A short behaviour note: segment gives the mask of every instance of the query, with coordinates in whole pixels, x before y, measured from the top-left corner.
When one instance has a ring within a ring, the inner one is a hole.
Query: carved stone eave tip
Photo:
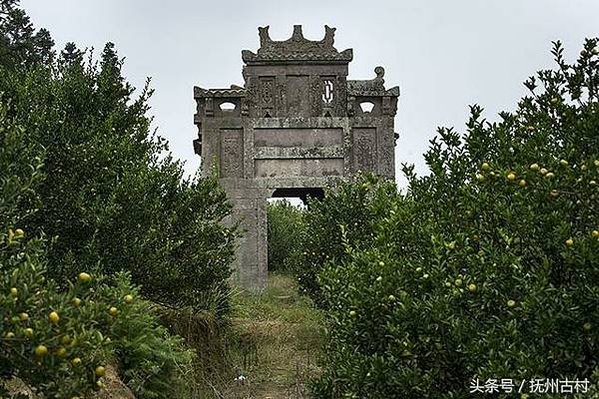
[[[399,97],[400,95],[400,90],[399,86],[395,86],[388,89],[387,88],[387,92],[390,96]]]
[[[198,98],[202,96],[206,91],[206,89],[204,89],[198,86],[193,86],[193,90],[194,98]]]

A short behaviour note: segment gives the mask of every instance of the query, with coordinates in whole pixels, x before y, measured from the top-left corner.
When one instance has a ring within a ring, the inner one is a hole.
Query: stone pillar
[[[260,292],[266,288],[268,274],[267,245],[267,216],[266,209],[268,193],[258,189],[248,189],[244,190],[228,190],[230,200],[233,205],[232,222],[238,224],[242,236],[237,240],[236,256],[232,266],[233,270],[232,281],[234,285],[256,292]]]

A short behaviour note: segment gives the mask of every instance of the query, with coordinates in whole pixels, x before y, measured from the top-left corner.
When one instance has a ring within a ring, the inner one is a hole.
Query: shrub
[[[114,284],[117,291],[130,292],[124,296],[117,297],[121,300],[113,303],[119,303],[118,310],[118,317],[112,329],[115,357],[121,371],[121,378],[132,391],[137,398],[152,399],[190,397],[189,393],[193,385],[190,377],[194,372],[194,362],[197,357],[193,350],[188,348],[182,338],[176,335],[172,335],[161,323],[160,312],[153,303],[141,299],[140,290],[136,287],[132,287],[126,275],[119,274]],[[128,315],[120,312],[126,310],[130,311]]]
[[[38,185],[39,211],[23,222],[22,228],[34,235],[44,234],[53,239],[48,245],[48,274],[61,282],[77,273],[82,262],[103,275],[127,270],[136,284],[141,285],[143,294],[154,301],[172,307],[191,306],[198,310],[226,312],[227,285],[234,248],[235,229],[224,227],[221,221],[231,213],[225,193],[213,178],[184,178],[182,164],[169,156],[166,141],[151,132],[148,100],[152,93],[148,84],[135,96],[135,90],[122,75],[123,60],[119,58],[113,44],[107,43],[97,63],[92,61],[93,53],[79,50],[70,42],[57,57],[51,47],[37,45],[40,40],[24,13],[16,8],[15,1],[3,2],[6,18],[0,19],[0,32],[13,63],[0,63],[0,91],[11,105],[9,112],[25,130],[24,141],[44,148],[42,172],[47,177]]]
[[[166,398],[186,388],[182,376],[190,366],[192,359],[191,353],[183,349],[180,339],[172,337],[161,327],[150,303],[141,299],[137,288],[132,286],[127,275],[119,274],[110,279],[97,275],[81,274],[74,282],[72,277],[63,283],[63,289],[47,277],[45,255],[45,240],[34,237],[19,227],[36,212],[37,187],[42,180],[42,159],[33,155],[40,153],[38,146],[26,144],[24,130],[7,117],[5,105],[0,102],[0,212],[0,374],[3,378],[15,376],[46,397],[67,397],[80,396],[102,387],[102,368],[112,361],[120,361],[125,379],[140,398]]]
[[[80,396],[103,387],[103,370],[109,362],[119,362],[123,373],[123,379],[139,398],[166,398],[185,389],[186,382],[181,377],[191,368],[192,354],[184,349],[179,338],[170,337],[164,327],[160,326],[151,305],[139,297],[138,290],[130,284],[128,276],[120,274],[111,279],[93,276],[91,283],[80,279],[70,283],[67,291],[59,290],[53,281],[47,279],[44,266],[42,241],[36,239],[22,244],[23,237],[9,239],[8,234],[2,233],[0,240],[11,249],[2,248],[0,264],[0,376],[17,376],[28,386],[47,397],[67,397]]]
[[[481,118],[481,108],[472,106],[467,135],[461,137],[452,129],[442,129],[425,156],[432,175],[417,178],[410,167],[404,167],[410,183],[408,193],[391,201],[373,226],[374,235],[367,245],[337,245],[334,250],[346,252],[325,266],[317,279],[330,323],[325,373],[313,387],[316,397],[361,397],[443,398],[468,397],[471,379],[508,378],[525,381],[534,378],[588,378],[597,383],[599,336],[596,322],[599,318],[599,222],[597,218],[599,189],[599,99],[595,84],[599,79],[599,61],[596,38],[587,41],[576,64],[568,66],[563,59],[561,44],[555,43],[553,51],[558,67],[556,71],[543,71],[525,83],[532,94],[522,99],[513,113],[502,113],[500,122],[488,123]]]
[[[301,290],[310,295],[317,304],[322,305],[321,288],[317,282],[317,275],[325,264],[339,262],[347,257],[346,247],[350,246],[357,250],[372,246],[375,228],[380,218],[386,214],[390,202],[398,196],[395,184],[379,179],[372,175],[364,175],[353,181],[339,182],[327,190],[326,197],[322,200],[315,199],[309,202],[309,210],[304,214],[305,227],[302,262],[297,271]]]
[[[165,140],[151,133],[147,102],[152,93],[147,84],[135,99],[134,89],[120,74],[123,63],[110,42],[95,63],[92,52],[81,51],[70,42],[57,57],[48,31],[36,31],[23,10],[18,8],[18,0],[0,0],[0,179],[0,330],[0,374],[17,376],[47,397],[72,397],[98,387],[94,366],[117,362],[123,378],[139,398],[189,397],[188,379],[193,356],[156,321],[155,304],[140,299],[141,295],[170,308],[185,306],[221,318],[228,310],[230,263],[233,253],[234,228],[225,228],[221,222],[231,211],[224,192],[213,178],[183,178],[182,163],[172,160]],[[92,283],[71,282],[83,268],[94,277]],[[74,358],[81,358],[81,366],[69,362]],[[62,343],[68,334],[70,343]],[[11,296],[14,287],[18,296]]]

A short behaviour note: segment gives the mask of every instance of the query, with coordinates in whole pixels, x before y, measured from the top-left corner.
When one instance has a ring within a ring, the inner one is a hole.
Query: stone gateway
[[[198,138],[194,140],[194,151],[201,156],[203,174],[217,173],[233,205],[233,221],[239,222],[244,233],[238,244],[233,281],[242,287],[256,291],[265,288],[267,277],[267,247],[266,204],[269,197],[301,197],[322,195],[322,188],[337,179],[346,179],[359,171],[370,172],[394,179],[394,149],[395,143],[394,122],[399,94],[399,87],[386,89],[384,85],[384,69],[376,66],[372,80],[348,80],[348,67],[354,52],[350,49],[339,52],[334,46],[335,28],[325,27],[325,37],[318,42],[304,39],[301,26],[294,26],[292,37],[284,41],[271,40],[268,26],[259,28],[260,48],[255,52],[242,50],[244,87],[234,86],[223,89],[205,89],[194,86],[194,97],[198,105],[194,120],[198,128]]]

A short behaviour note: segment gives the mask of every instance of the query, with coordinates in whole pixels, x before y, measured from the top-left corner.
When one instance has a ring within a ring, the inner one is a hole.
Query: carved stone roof
[[[195,86],[194,87],[194,98],[204,98],[211,97],[215,98],[224,97],[245,97],[247,92],[245,88],[231,84],[231,88],[217,89],[205,89]]]
[[[383,77],[385,72],[383,67],[377,66],[374,71],[376,75],[376,77],[370,80],[347,80],[348,95],[353,96],[388,96],[399,97],[399,87],[396,86],[385,90]]]
[[[284,41],[275,41],[270,38],[269,33],[269,26],[258,28],[260,39],[260,47],[255,54],[248,50],[242,50],[242,59],[246,64],[273,63],[314,62],[338,62],[345,63],[350,62],[353,58],[353,51],[349,49],[340,52],[333,46],[334,42],[334,34],[336,29],[325,25],[325,35],[323,39],[319,41],[312,41],[304,38],[301,25],[295,25],[292,37]]]

